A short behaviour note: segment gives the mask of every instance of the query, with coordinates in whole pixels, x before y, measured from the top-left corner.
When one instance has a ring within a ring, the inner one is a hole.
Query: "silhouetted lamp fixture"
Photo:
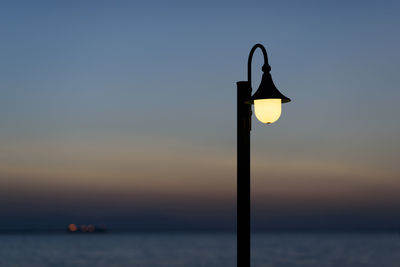
[[[262,44],[257,44],[251,49],[248,60],[248,81],[241,81],[237,82],[237,267],[250,267],[250,235],[251,231],[250,222],[250,142],[251,120],[252,111],[250,105],[254,104],[255,115],[261,122],[269,124],[277,121],[281,114],[281,104],[292,101],[278,91],[272,80],[270,73],[271,68],[268,63],[268,59],[266,50]],[[264,58],[264,64],[262,68],[263,74],[259,87],[252,97],[251,92],[251,65],[254,52],[257,48],[261,48]]]
[[[268,63],[268,59],[266,49],[260,44],[256,44],[252,49],[249,56],[248,63],[248,84],[251,88],[251,66],[253,54],[256,48],[260,48],[262,50],[264,58],[264,65],[262,68],[263,74],[261,82],[258,89],[251,98],[254,103],[254,108],[257,119],[264,123],[273,123],[278,120],[281,114],[281,104],[286,103],[292,101],[281,93],[280,93],[274,84],[270,72],[271,68]]]

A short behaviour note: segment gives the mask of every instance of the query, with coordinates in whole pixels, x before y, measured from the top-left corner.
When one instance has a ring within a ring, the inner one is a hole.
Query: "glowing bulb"
[[[261,99],[259,100],[255,100],[254,103],[255,114],[258,120],[259,120],[263,123],[267,123],[268,124],[273,123],[278,120],[281,114],[281,99]]]

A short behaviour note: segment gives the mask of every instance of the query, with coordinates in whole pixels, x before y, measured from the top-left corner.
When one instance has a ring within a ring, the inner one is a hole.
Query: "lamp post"
[[[281,104],[292,101],[289,98],[280,93],[273,83],[270,73],[271,68],[268,63],[268,59],[266,50],[262,44],[257,44],[251,49],[248,60],[248,81],[237,81],[237,267],[250,267],[251,250],[250,249],[250,235],[251,231],[250,218],[250,143],[251,117],[252,113],[251,106],[254,103],[255,115],[262,123],[270,124],[278,120],[281,114]],[[264,58],[264,64],[262,68],[263,74],[260,86],[253,96],[251,94],[251,65],[254,52],[257,48],[261,48]]]

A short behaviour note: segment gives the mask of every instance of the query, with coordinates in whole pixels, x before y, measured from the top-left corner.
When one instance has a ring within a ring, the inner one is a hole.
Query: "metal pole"
[[[237,267],[250,267],[251,250],[250,249],[250,234],[251,230],[250,223],[250,141],[251,119],[251,106],[250,102],[251,98],[251,86],[249,82],[245,81],[237,82]]]

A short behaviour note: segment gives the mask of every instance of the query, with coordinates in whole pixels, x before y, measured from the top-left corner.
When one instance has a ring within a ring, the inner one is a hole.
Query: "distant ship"
[[[67,227],[67,232],[72,233],[103,233],[107,232],[107,229],[105,225],[99,225],[97,226],[93,224],[87,224],[89,225],[83,224],[78,226],[77,224],[69,224]]]

